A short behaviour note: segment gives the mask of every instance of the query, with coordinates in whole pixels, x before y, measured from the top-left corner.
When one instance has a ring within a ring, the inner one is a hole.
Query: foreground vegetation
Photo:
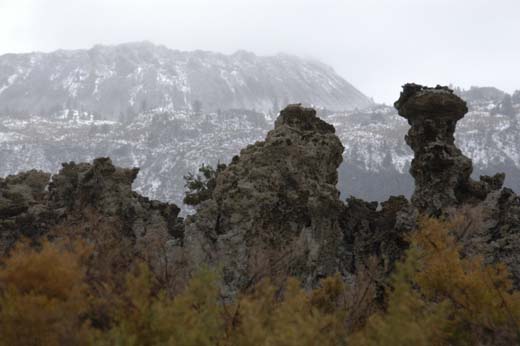
[[[319,287],[309,292],[303,290],[296,279],[287,278],[282,286],[265,280],[232,301],[221,296],[218,284],[218,274],[206,269],[193,276],[181,291],[174,293],[166,289],[144,262],[134,267],[122,280],[116,279],[117,275],[94,275],[97,268],[92,265],[93,249],[84,243],[73,241],[45,241],[39,244],[21,242],[3,262],[0,271],[0,345],[147,345],[218,346],[389,345],[511,345],[520,344],[520,292],[514,290],[505,265],[488,265],[478,256],[463,256],[461,245],[453,231],[453,224],[432,219],[424,219],[419,230],[410,235],[410,247],[387,283],[376,282],[368,270],[359,273],[352,283],[346,284],[340,276],[325,278]],[[383,303],[378,297],[377,286],[385,286]]]

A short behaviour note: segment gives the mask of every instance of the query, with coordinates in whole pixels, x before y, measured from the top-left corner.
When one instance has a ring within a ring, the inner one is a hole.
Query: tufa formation
[[[315,110],[291,104],[281,112],[273,130],[268,133],[264,142],[258,142],[245,148],[217,178],[216,185],[211,199],[202,203],[196,214],[187,218],[185,225],[185,246],[194,266],[206,263],[222,266],[224,283],[230,294],[249,287],[266,276],[272,279],[289,275],[298,276],[307,287],[314,285],[320,278],[339,272],[345,274],[350,261],[342,230],[342,220],[345,206],[339,199],[339,192],[336,188],[338,167],[342,161],[343,146],[335,133],[334,127],[317,117]]]
[[[481,181],[475,183],[470,177],[472,170],[472,161],[461,153],[455,144],[454,134],[457,122],[464,117],[468,110],[466,103],[451,90],[447,87],[439,86],[431,88],[415,84],[405,84],[399,98],[394,105],[402,117],[406,118],[411,127],[405,138],[406,142],[414,152],[414,158],[411,164],[410,172],[415,180],[415,191],[412,197],[412,202],[419,211],[432,215],[440,216],[442,210],[448,208],[485,199],[489,191],[501,189],[505,176],[504,174],[498,174],[493,177],[481,177]]]
[[[137,258],[147,257],[158,266],[166,259],[147,250],[154,244],[159,242],[172,249],[178,243],[177,239],[182,236],[182,220],[178,218],[180,209],[176,205],[150,200],[132,191],[131,186],[138,173],[138,168],[128,169],[118,168],[114,166],[109,158],[98,158],[91,163],[65,163],[59,173],[53,176],[35,170],[0,179],[0,254],[4,255],[21,236],[34,239],[43,235],[53,239],[65,237],[76,237],[95,244],[102,243],[101,252],[108,251],[118,255],[119,267],[126,267]]]
[[[455,146],[454,135],[457,121],[461,119],[467,111],[466,103],[447,87],[439,86],[431,88],[415,84],[406,84],[395,105],[400,115],[407,119],[411,127],[405,139],[414,152],[410,172],[415,180],[415,191],[411,200],[413,207],[423,214],[435,216],[445,216],[455,210],[463,213],[469,209],[473,209],[473,215],[464,234],[465,253],[477,253],[483,255],[488,263],[501,262],[507,264],[512,273],[515,286],[520,288],[520,199],[512,190],[502,187],[505,177],[503,173],[496,174],[492,177],[482,175],[479,181],[471,180],[472,162]]]
[[[410,202],[401,195],[382,203],[368,202],[352,197],[343,202],[339,199],[337,170],[342,160],[343,147],[332,126],[317,117],[313,109],[290,105],[282,111],[265,140],[248,146],[217,174],[209,192],[194,214],[182,220],[177,206],[148,199],[132,191],[131,186],[139,170],[116,168],[108,158],[99,158],[90,163],[67,163],[55,176],[43,172],[31,171],[0,179],[0,253],[5,254],[21,236],[37,239],[42,236],[49,238],[78,237],[96,245],[96,256],[105,256],[113,270],[124,274],[136,260],[145,259],[166,282],[191,273],[206,265],[221,268],[223,293],[227,298],[251,287],[265,277],[277,282],[294,275],[308,288],[316,286],[321,278],[339,273],[346,281],[355,281],[357,273],[376,263],[371,274],[381,289],[396,260],[400,258],[408,246],[406,235],[414,230],[420,215],[443,217],[470,211],[479,218],[472,218],[466,231],[460,235],[464,254],[481,254],[488,263],[504,262],[512,272],[515,286],[520,287],[520,199],[511,189],[501,188],[505,175],[485,176],[478,181],[471,179],[472,163],[455,145],[454,134],[457,122],[467,113],[466,103],[446,87],[430,88],[414,84],[406,84],[395,106],[411,127],[405,140],[415,153],[410,172],[415,179],[416,189]]]

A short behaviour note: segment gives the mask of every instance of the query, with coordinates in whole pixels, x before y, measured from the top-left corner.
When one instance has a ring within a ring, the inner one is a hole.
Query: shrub
[[[126,292],[113,307],[115,324],[112,329],[97,336],[96,344],[105,345],[174,345],[197,346],[214,346],[223,334],[224,330],[220,312],[221,307],[219,303],[215,275],[208,271],[202,271],[192,279],[185,291],[174,298],[170,297],[162,290],[154,292],[151,272],[145,265],[141,265],[136,274],[128,275]]]
[[[88,324],[84,318],[89,306],[89,298],[86,285],[84,281],[85,271],[81,264],[85,248],[78,245],[68,249],[44,241],[39,251],[29,246],[28,242],[21,242],[14,250],[12,255],[4,260],[3,266],[0,270],[0,345],[54,345],[73,344],[78,345],[85,344],[88,338]]]
[[[355,344],[363,345],[512,345],[520,342],[519,324],[520,316],[520,292],[512,290],[512,285],[507,268],[503,264],[487,265],[480,256],[462,257],[460,253],[461,246],[449,232],[451,224],[434,219],[422,219],[420,229],[411,236],[411,246],[404,261],[398,264],[392,280],[393,289],[389,296],[388,310],[383,314],[376,314],[370,318],[365,329],[354,337]]]
[[[342,282],[339,277],[323,280],[322,286],[313,293],[305,292],[296,279],[289,279],[282,297],[278,298],[276,287],[265,281],[258,285],[253,293],[243,297],[237,302],[228,332],[227,345],[242,346],[270,345],[275,346],[332,345],[343,345],[345,339],[344,316],[345,310],[338,308],[337,304],[344,291]]]
[[[193,277],[183,291],[174,294],[145,262],[128,268],[125,275],[103,271],[103,275],[89,276],[88,272],[105,263],[95,251],[102,248],[95,244],[90,249],[80,243],[53,242],[44,241],[38,245],[23,242],[15,247],[10,257],[5,258],[0,269],[0,345],[96,345],[269,346],[408,345],[511,345],[520,343],[520,293],[514,290],[506,267],[501,264],[487,264],[471,251],[461,256],[469,239],[467,227],[458,218],[452,223],[431,219],[423,219],[418,230],[409,237],[410,246],[404,259],[396,264],[394,272],[387,284],[387,301],[383,312],[376,297],[381,278],[374,278],[372,271],[378,260],[369,261],[367,268],[345,282],[339,275],[323,279],[315,290],[304,290],[297,279],[287,278],[271,281],[263,279],[231,301],[221,298],[218,275],[205,268]]]

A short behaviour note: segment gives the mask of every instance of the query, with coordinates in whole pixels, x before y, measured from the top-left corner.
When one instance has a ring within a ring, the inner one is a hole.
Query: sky
[[[330,65],[343,77],[377,102],[391,103],[398,98],[401,84],[414,82],[432,85],[451,84],[465,88],[472,86],[494,86],[509,92],[520,88],[520,0],[138,0],[0,0],[0,54],[65,49],[88,48],[96,44],[113,44],[146,40],[180,50],[192,50],[199,49],[230,53],[243,49],[262,55],[270,55],[282,52],[318,59]]]

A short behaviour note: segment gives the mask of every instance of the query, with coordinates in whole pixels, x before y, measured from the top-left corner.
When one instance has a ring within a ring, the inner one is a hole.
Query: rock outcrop
[[[501,188],[505,177],[502,173],[491,177],[482,177],[480,182],[473,181],[470,177],[472,170],[472,162],[456,146],[454,142],[454,134],[457,122],[464,117],[468,110],[465,102],[447,87],[438,86],[434,88],[430,88],[415,84],[405,84],[399,99],[394,104],[401,116],[407,119],[411,127],[405,138],[407,143],[415,153],[411,165],[410,172],[415,180],[415,191],[412,197],[412,204],[422,212],[432,215],[441,215],[443,209],[477,201],[485,199],[488,193]]]
[[[51,174],[33,170],[4,178],[0,178],[0,256],[6,252],[16,241],[20,236],[33,237],[41,234],[47,231],[54,222],[54,215],[47,205],[48,195],[46,188],[50,179]]]
[[[483,255],[488,263],[505,263],[511,271],[515,285],[520,288],[520,198],[512,190],[502,187],[505,177],[504,173],[498,173],[493,176],[481,176],[479,181],[471,180],[472,163],[454,144],[454,134],[457,121],[461,119],[467,111],[466,103],[448,88],[439,86],[430,88],[414,84],[405,84],[399,100],[394,103],[400,115],[407,119],[411,127],[405,139],[408,145],[413,149],[415,156],[412,162],[410,172],[415,179],[415,191],[412,197],[412,204],[420,213],[436,216],[444,216],[448,210],[458,212],[470,209],[476,210],[477,216],[473,215],[468,221],[464,242],[466,243],[464,252]]]
[[[376,202],[367,202],[354,197],[347,198],[347,206],[344,216],[344,227],[345,241],[353,253],[353,260],[350,272],[355,273],[368,267],[370,258],[373,257],[379,260],[378,265],[380,269],[380,273],[383,277],[390,272],[393,267],[394,262],[400,258],[407,247],[406,234],[415,228],[418,215],[417,211],[404,196],[394,196],[380,204]]]
[[[258,142],[245,148],[217,178],[216,186],[211,199],[202,203],[195,215],[187,218],[185,226],[185,239],[186,249],[195,266],[205,263],[222,265],[224,273],[224,283],[230,294],[247,287],[264,277],[275,278],[279,275],[294,275],[300,278],[306,286],[312,286],[322,277],[339,272],[345,272],[352,260],[344,242],[341,222],[345,206],[340,200],[337,185],[337,169],[342,160],[343,147],[335,132],[334,127],[318,118],[314,110],[292,104],[282,111],[275,123],[275,128],[269,132],[264,142]]]
[[[130,259],[134,254],[144,256],[144,252],[154,243],[160,243],[162,248],[176,246],[182,236],[182,221],[177,218],[180,210],[176,205],[150,200],[132,191],[131,186],[138,172],[138,168],[126,169],[115,167],[109,158],[99,158],[90,163],[65,163],[60,172],[52,177],[47,173],[32,171],[0,179],[0,252],[5,253],[21,235],[31,238],[46,235],[50,237],[77,236],[88,242],[105,241],[107,245],[112,240],[115,247],[127,247],[122,251]]]
[[[482,224],[477,225],[479,232],[475,232],[473,239],[476,244],[475,249],[481,255],[485,257],[487,262],[492,263],[500,262],[506,264],[510,270],[515,287],[520,288],[520,197],[510,189],[504,187],[504,189],[490,193],[484,201],[477,206],[477,211],[481,213]]]
[[[180,236],[180,230],[176,228],[178,222],[177,218],[180,210],[176,205],[150,200],[132,191],[132,184],[139,172],[138,168],[127,169],[115,167],[109,158],[99,158],[94,160],[92,164],[86,163],[65,163],[59,173],[53,177],[49,187],[49,205],[60,217],[67,216],[75,212],[81,212],[89,209],[94,210],[106,217],[116,217],[121,223],[123,232],[133,237],[138,238],[152,229],[158,228],[166,231],[172,235]]]

